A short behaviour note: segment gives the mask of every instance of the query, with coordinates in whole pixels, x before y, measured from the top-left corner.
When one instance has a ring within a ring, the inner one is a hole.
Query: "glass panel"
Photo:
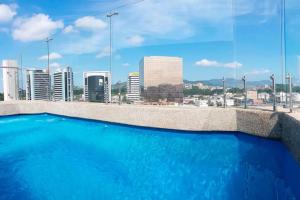
[[[277,83],[281,83],[282,78],[281,53],[281,11],[282,9],[280,0],[262,0],[256,1],[238,0],[234,0],[235,22],[234,28],[235,32],[234,43],[234,56],[241,66],[236,68],[236,87],[243,88],[241,77],[245,76],[246,80],[247,94],[248,99],[247,102],[248,106],[264,107],[271,103],[271,86],[270,75],[274,74]]]
[[[299,85],[300,65],[299,50],[300,52],[300,42],[299,38],[300,32],[300,23],[299,19],[300,15],[300,6],[298,1],[292,0],[286,0],[285,9],[286,7],[285,17],[286,49],[286,63],[287,73],[290,73],[292,77],[293,89],[293,98],[294,107],[298,108],[300,104],[300,89]]]
[[[180,104],[184,103],[185,106],[197,105],[206,106],[211,102],[212,105],[217,105],[217,101],[223,102],[218,96],[212,97],[216,94],[221,94],[222,78],[233,78],[235,73],[235,65],[239,65],[233,58],[233,29],[232,0],[208,1],[204,3],[202,0],[190,1],[180,0],[175,3],[172,1],[161,1],[153,0],[151,1],[145,1],[119,9],[118,8],[119,16],[114,19],[114,44],[115,50],[113,74],[113,82],[124,82],[130,72],[140,72],[140,81],[143,86],[142,98],[145,104]],[[183,90],[177,87],[183,83],[184,88]],[[183,95],[184,99],[178,98]],[[125,82],[122,87],[126,87]],[[132,102],[130,99],[126,102]],[[145,91],[149,88],[148,92]]]

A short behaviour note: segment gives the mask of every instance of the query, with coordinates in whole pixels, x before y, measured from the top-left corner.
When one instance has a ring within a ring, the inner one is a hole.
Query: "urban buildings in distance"
[[[92,71],[88,72],[84,72],[83,74],[84,84],[84,100],[89,102],[93,102],[106,103],[111,102],[111,76],[110,72],[106,71]]]
[[[183,59],[179,57],[149,56],[151,57],[144,57],[140,62],[139,70],[141,94],[145,102],[156,102],[161,101],[182,103],[183,99]]]
[[[18,69],[18,65],[17,61],[13,60],[3,60],[2,64],[3,72],[3,85],[4,101],[18,100],[19,98],[19,80]]]
[[[135,102],[140,100],[140,85],[139,72],[133,72],[128,74],[127,89],[127,93],[126,97],[129,102]]]
[[[50,94],[49,83],[50,79],[49,74],[47,70],[43,70],[33,69],[31,70],[26,70],[26,100],[49,100],[50,98]]]
[[[73,101],[73,86],[74,88],[73,79],[73,74],[72,69],[71,67],[67,67],[63,69],[58,69],[54,72],[53,76],[54,96],[54,101]]]

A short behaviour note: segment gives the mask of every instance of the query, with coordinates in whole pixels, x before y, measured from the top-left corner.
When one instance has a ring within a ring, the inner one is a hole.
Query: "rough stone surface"
[[[280,138],[281,130],[280,124],[279,121],[279,117],[282,113],[276,113],[265,111],[253,110],[237,109],[236,112],[237,130],[245,133],[252,134],[258,136],[276,139]]]
[[[300,162],[300,122],[298,119],[297,120],[293,114],[285,114],[280,116],[280,123],[282,127],[281,138],[283,142],[288,148],[293,155],[294,155],[296,159]]]
[[[300,113],[295,113],[290,114],[282,112],[276,112],[257,110],[250,110],[230,108],[225,109],[221,108],[197,108],[175,107],[144,106],[128,105],[108,105],[95,103],[63,102],[49,102],[37,101],[33,102],[25,101],[18,101],[14,102],[6,102],[0,103],[0,115],[47,113],[90,119],[140,126],[171,129],[193,131],[238,131],[262,137],[274,139],[280,139],[289,149],[298,161],[300,161]]]

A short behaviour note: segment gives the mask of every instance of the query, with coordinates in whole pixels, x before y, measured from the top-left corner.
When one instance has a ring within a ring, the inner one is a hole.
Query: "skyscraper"
[[[18,66],[17,61],[13,60],[3,60],[2,64],[3,70],[3,87],[4,97],[4,101],[17,100],[19,99],[19,90],[18,71]]]
[[[48,73],[47,70],[38,70],[32,69],[34,70],[27,70],[26,73],[26,99],[29,100],[49,100],[50,91],[49,88],[49,80],[50,78]]]
[[[130,101],[139,101],[140,99],[140,88],[139,73],[137,72],[133,72],[128,74],[127,89],[127,99]]]
[[[149,56],[151,57],[144,57],[140,62],[140,80],[141,94],[145,101],[158,101],[165,100],[169,102],[177,102],[181,103],[183,100],[183,59],[179,57]]]
[[[89,72],[85,72],[83,73],[84,83],[84,97],[85,101],[94,102],[106,103],[111,102],[111,77],[110,72],[106,71],[93,71]]]
[[[54,85],[54,100],[57,101],[73,101],[73,73],[71,68],[69,67],[67,67],[63,69],[59,69],[54,73],[53,77]]]

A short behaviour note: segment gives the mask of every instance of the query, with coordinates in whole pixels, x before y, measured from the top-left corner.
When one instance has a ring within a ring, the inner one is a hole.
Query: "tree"
[[[293,88],[293,92],[295,92],[300,93],[300,86],[294,86]]]
[[[78,95],[82,95],[83,93],[83,88],[77,87],[75,86],[73,90],[73,94],[77,96]]]
[[[236,94],[240,94],[244,93],[244,89],[238,88],[231,88],[227,91],[230,93]]]
[[[258,89],[258,91],[256,92],[261,93],[265,93],[272,94],[272,89],[268,88],[264,89]]]

